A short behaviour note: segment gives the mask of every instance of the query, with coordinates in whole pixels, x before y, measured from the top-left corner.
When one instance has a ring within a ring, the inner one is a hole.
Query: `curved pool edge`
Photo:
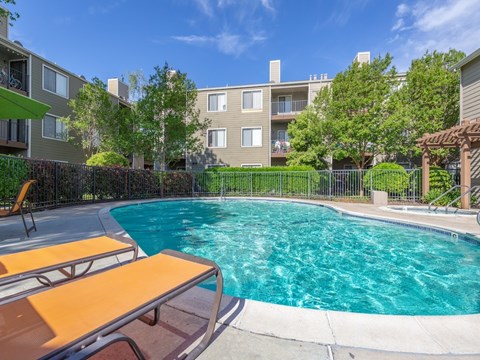
[[[252,333],[280,338],[321,344],[395,352],[438,355],[480,355],[480,344],[476,335],[480,333],[480,314],[437,316],[408,316],[368,314],[298,308],[232,297],[225,295],[222,301],[222,313],[219,323]],[[465,234],[479,236],[452,227],[436,226],[428,223],[367,214],[347,209],[340,204],[332,204],[327,202],[314,200],[261,197],[254,200],[285,201],[325,206],[335,211],[348,215],[407,224],[415,224],[426,227]],[[169,305],[180,310],[205,318],[209,317],[210,304],[214,292],[197,287],[171,301]],[[212,200],[212,198],[178,198],[119,202],[101,209],[98,213],[99,219],[106,233],[128,234],[110,214],[110,210],[123,206],[160,201],[191,200]],[[247,199],[234,197],[229,199]],[[193,307],[192,298],[196,300]]]

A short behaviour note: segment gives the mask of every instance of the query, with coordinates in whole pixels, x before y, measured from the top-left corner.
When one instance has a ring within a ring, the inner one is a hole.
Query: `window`
[[[207,146],[210,148],[225,148],[226,146],[226,129],[209,129],[207,132]]]
[[[58,118],[51,115],[45,115],[43,122],[43,137],[48,138],[65,141],[67,140],[67,133],[65,123],[61,122]]]
[[[279,108],[278,112],[281,113],[288,113],[292,112],[292,96],[279,96],[278,98]]]
[[[241,167],[244,168],[261,168],[262,166],[262,164],[258,163],[256,164],[241,164]]]
[[[263,128],[260,127],[256,128],[242,128],[242,147],[258,147],[262,146],[262,129]]]
[[[226,93],[217,93],[215,94],[209,94],[208,97],[208,111],[210,112],[225,111],[227,110],[226,99]]]
[[[245,110],[261,110],[262,108],[262,90],[256,90],[252,91],[244,91],[243,94],[242,109]]]
[[[213,168],[223,167],[227,167],[227,165],[225,164],[206,164],[205,167],[206,169]]]
[[[43,89],[55,93],[60,96],[67,97],[67,77],[45,66],[43,68]]]

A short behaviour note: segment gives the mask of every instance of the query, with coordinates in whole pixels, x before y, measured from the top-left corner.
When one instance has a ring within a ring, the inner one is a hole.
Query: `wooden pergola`
[[[449,129],[430,134],[426,134],[421,138],[417,140],[417,144],[422,150],[422,188],[423,194],[426,194],[429,190],[430,149],[441,148],[460,148],[460,158],[461,166],[460,181],[462,192],[471,187],[471,169],[472,149],[480,148],[480,117],[475,120],[463,120],[460,125],[455,126]],[[461,200],[461,208],[466,209],[470,209],[470,196],[464,196]]]

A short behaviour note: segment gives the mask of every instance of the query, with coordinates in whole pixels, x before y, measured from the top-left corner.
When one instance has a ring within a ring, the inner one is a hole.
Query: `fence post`
[[[333,172],[331,169],[329,172],[329,198],[332,199],[332,180]]]
[[[95,203],[96,195],[96,167],[93,167],[93,192],[92,196],[93,194],[92,202]]]
[[[55,207],[58,206],[58,163],[56,162],[54,162],[54,205]]]
[[[189,174],[191,174],[192,180],[192,185],[191,190],[192,188],[192,195],[190,196],[194,197],[195,191],[195,173],[193,171]]]
[[[131,198],[131,176],[130,169],[127,169],[127,182],[128,200],[132,199]]]
[[[250,172],[250,197],[253,197],[253,172]]]
[[[309,170],[308,173],[308,191],[307,198],[310,199],[311,187],[311,175]]]
[[[280,180],[279,178],[280,182],[279,180],[280,184],[280,197],[283,197],[283,189],[282,176],[282,172],[280,172]]]
[[[225,175],[222,171],[221,182],[220,197],[222,198],[224,195],[224,175]]]
[[[417,174],[417,170],[415,168],[413,171],[413,201],[416,202],[416,183],[417,179],[416,178]]]
[[[370,196],[372,195],[373,187],[373,171],[375,170],[371,169],[370,174]]]

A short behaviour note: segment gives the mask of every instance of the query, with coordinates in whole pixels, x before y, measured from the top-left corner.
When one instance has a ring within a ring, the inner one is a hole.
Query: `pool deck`
[[[323,359],[327,360],[352,359],[390,359],[399,360],[422,359],[480,359],[480,314],[457,316],[406,316],[374,315],[295,308],[224,296],[222,301],[221,316],[215,338],[199,359]],[[101,235],[107,232],[122,233],[122,229],[109,214],[109,208],[138,201],[86,205],[57,209],[35,213],[38,231],[26,239],[21,220],[18,216],[0,220],[0,254],[9,253]],[[190,348],[204,331],[213,297],[213,292],[199,288],[195,288],[173,300],[163,307],[160,324],[151,328],[140,322],[134,322],[122,328],[122,332],[133,337],[138,343],[149,359],[174,359]],[[336,202],[299,200],[329,206],[344,212],[443,228],[458,233],[467,233],[480,236],[480,228],[474,216],[435,217],[430,215],[410,214],[386,211],[374,205]],[[123,344],[118,344],[95,356],[95,359],[131,359],[135,358]]]

